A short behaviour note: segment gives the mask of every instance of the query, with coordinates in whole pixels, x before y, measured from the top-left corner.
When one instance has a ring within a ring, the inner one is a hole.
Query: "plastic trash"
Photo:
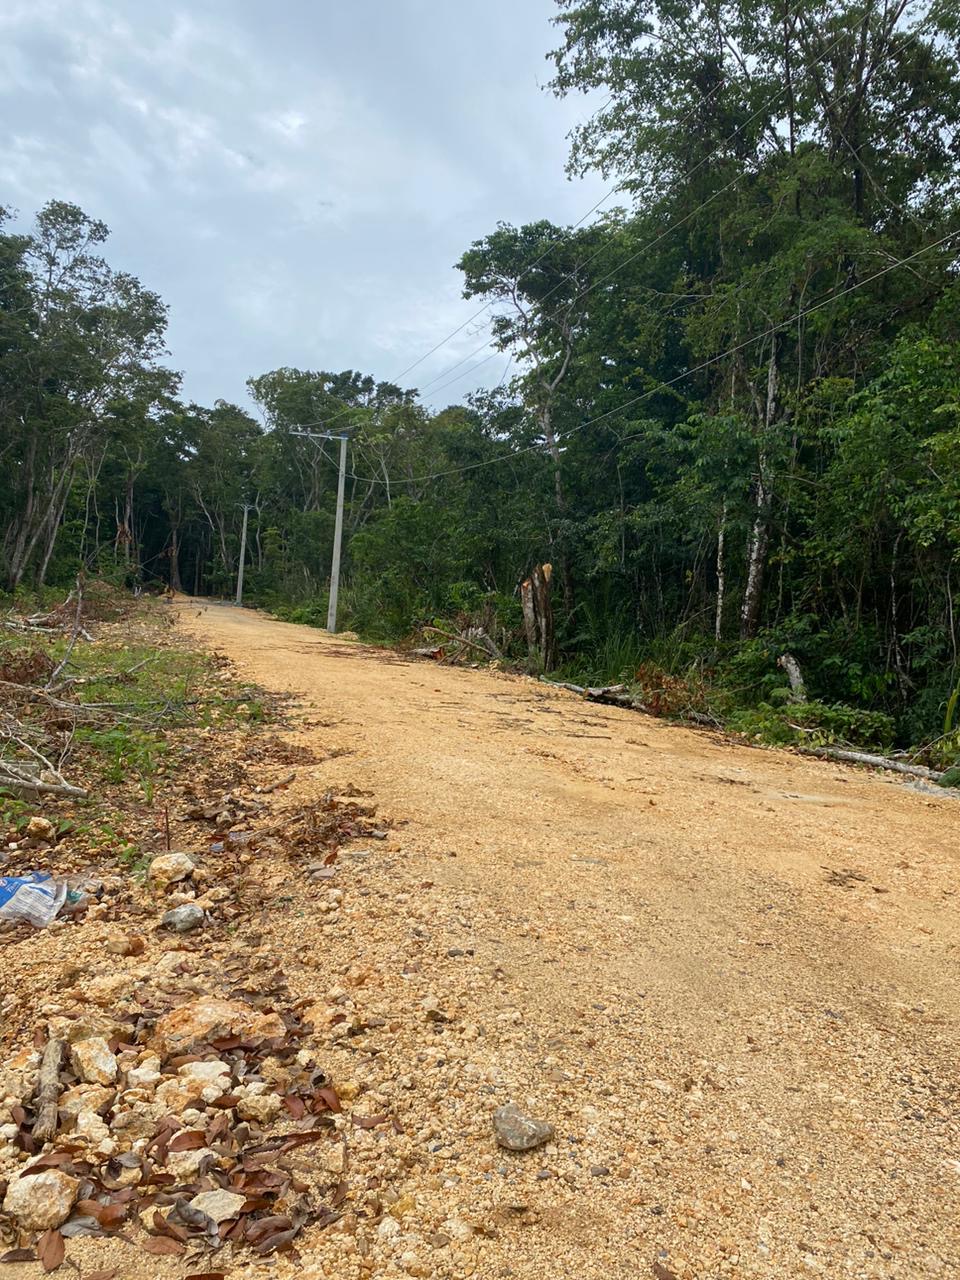
[[[26,921],[38,928],[45,928],[57,915],[67,898],[68,890],[66,883],[54,880],[48,873],[33,873],[22,877],[0,877],[0,920]]]

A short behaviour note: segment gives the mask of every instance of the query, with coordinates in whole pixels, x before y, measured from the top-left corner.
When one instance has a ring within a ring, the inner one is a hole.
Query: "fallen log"
[[[32,1130],[32,1137],[41,1143],[52,1141],[56,1133],[58,1121],[58,1106],[60,1091],[59,1073],[66,1042],[52,1036],[48,1041],[41,1061],[36,1092],[37,1104],[37,1117]]]
[[[943,773],[920,765],[909,764],[883,756],[851,750],[828,747],[816,747],[804,748],[797,748],[802,753],[816,757],[869,766],[937,782],[942,778]]]
[[[60,780],[56,782],[46,782],[41,779],[38,766],[30,764],[21,764],[3,760],[0,764],[0,790],[7,790],[18,794],[51,795],[73,798],[87,798],[87,791]]]

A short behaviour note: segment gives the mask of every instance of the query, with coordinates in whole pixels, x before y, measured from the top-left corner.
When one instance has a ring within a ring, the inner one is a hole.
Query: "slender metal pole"
[[[237,576],[236,595],[235,603],[238,608],[242,605],[242,599],[244,575],[249,505],[244,503],[243,510],[243,516],[240,553]]]
[[[340,441],[339,474],[333,552],[327,622],[327,631],[335,633],[337,629],[337,611],[341,553],[347,450],[347,436],[341,435]]]

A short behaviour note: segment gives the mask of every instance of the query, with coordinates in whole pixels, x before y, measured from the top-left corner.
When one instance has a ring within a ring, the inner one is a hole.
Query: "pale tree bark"
[[[530,660],[546,671],[552,669],[556,662],[556,649],[553,613],[550,590],[552,565],[546,564],[534,566],[529,578],[520,583],[521,605]]]
[[[715,620],[715,639],[719,643],[722,637],[723,612],[726,586],[725,565],[725,543],[727,512],[727,503],[724,499],[717,539],[716,567],[717,585]]]
[[[761,612],[763,580],[769,540],[769,522],[773,496],[773,478],[770,456],[770,434],[776,418],[778,402],[777,340],[774,336],[768,367],[765,403],[754,393],[760,424],[760,436],[757,474],[754,491],[754,517],[751,527],[747,552],[747,576],[741,608],[741,638],[749,638],[755,634]]]

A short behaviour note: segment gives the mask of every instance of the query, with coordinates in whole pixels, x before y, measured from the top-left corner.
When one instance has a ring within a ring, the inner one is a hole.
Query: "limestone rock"
[[[139,1062],[137,1066],[131,1068],[127,1073],[127,1084],[130,1089],[155,1085],[161,1078],[160,1065],[160,1059],[154,1055],[148,1055]]]
[[[51,842],[55,839],[56,831],[54,824],[47,819],[39,816],[35,816],[29,819],[25,832],[26,838]]]
[[[525,1151],[533,1149],[552,1139],[555,1134],[554,1126],[548,1122],[524,1115],[515,1104],[509,1103],[496,1109],[493,1115],[493,1125],[498,1143],[506,1149],[516,1151]]]
[[[262,1038],[278,1038],[286,1035],[286,1029],[279,1015],[260,1013],[243,1003],[210,996],[203,996],[183,1005],[160,1018],[154,1032],[156,1046],[166,1056],[184,1053],[212,1039],[235,1036],[247,1039]]]
[[[99,1112],[114,1096],[114,1090],[99,1085],[81,1084],[62,1092],[59,1099],[58,1108],[61,1119],[66,1120],[75,1119],[83,1112]]]
[[[230,1077],[230,1068],[228,1064],[218,1059],[198,1061],[185,1064],[179,1068],[179,1075],[199,1082],[202,1086],[215,1085],[220,1087],[221,1091],[225,1091],[229,1085]]]
[[[152,1117],[139,1107],[125,1109],[115,1112],[110,1126],[114,1132],[122,1134],[125,1140],[131,1142],[154,1136],[156,1131],[156,1125]]]
[[[46,1169],[36,1174],[26,1176],[22,1174],[10,1183],[3,1202],[3,1211],[14,1217],[21,1228],[30,1231],[41,1231],[58,1226],[66,1220],[77,1198],[80,1186],[79,1180],[56,1169]]]
[[[178,933],[185,933],[190,932],[202,926],[205,918],[203,909],[194,903],[188,902],[168,911],[162,916],[161,926]]]
[[[190,1208],[201,1211],[218,1224],[228,1219],[236,1217],[246,1199],[244,1195],[221,1189],[198,1193],[190,1202]]]
[[[255,1121],[262,1125],[271,1123],[280,1113],[282,1106],[281,1099],[275,1094],[256,1094],[246,1093],[238,1100],[237,1111],[241,1118]]]
[[[131,980],[129,975],[125,973],[105,974],[92,978],[79,986],[79,994],[86,1000],[101,1006],[113,1005],[120,996],[128,993],[131,986]]]
[[[203,1085],[200,1081],[179,1078],[165,1080],[157,1088],[153,1098],[158,1112],[178,1114],[195,1104],[200,1097]]]
[[[193,859],[185,853],[179,852],[173,852],[159,855],[151,860],[148,871],[148,877],[151,883],[157,888],[164,889],[170,884],[191,876],[195,865]]]
[[[125,1029],[116,1019],[94,1012],[85,1011],[77,1017],[56,1016],[49,1019],[48,1027],[51,1036],[65,1040],[69,1044],[74,1044],[79,1041],[97,1037],[107,1041],[115,1036],[122,1037]]]
[[[101,1037],[91,1037],[77,1042],[71,1046],[70,1055],[71,1066],[83,1082],[105,1086],[115,1082],[117,1075],[117,1061],[106,1040]]]
[[[217,1162],[217,1153],[208,1147],[203,1147],[198,1149],[172,1153],[167,1154],[166,1168],[179,1179],[185,1181],[193,1178],[198,1175],[201,1166],[208,1167]]]

